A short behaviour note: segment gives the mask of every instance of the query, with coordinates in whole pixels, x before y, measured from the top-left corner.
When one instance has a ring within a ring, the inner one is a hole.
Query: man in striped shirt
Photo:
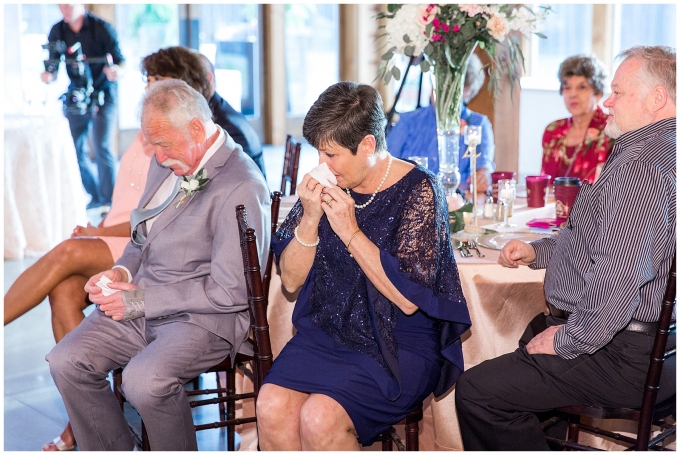
[[[583,184],[565,227],[557,239],[545,239],[528,244],[515,240],[508,242],[501,252],[499,263],[506,267],[547,268],[544,287],[551,314],[546,318],[547,328],[515,352],[485,362],[465,372],[456,384],[456,405],[465,450],[549,450],[536,413],[570,405],[592,405],[639,408],[658,318],[676,243],[676,49],[659,46],[637,46],[621,53],[623,60],[612,81],[612,93],[603,105],[610,110],[605,132],[617,141],[596,184]],[[675,361],[673,357],[664,364],[658,401],[664,400],[675,393]]]

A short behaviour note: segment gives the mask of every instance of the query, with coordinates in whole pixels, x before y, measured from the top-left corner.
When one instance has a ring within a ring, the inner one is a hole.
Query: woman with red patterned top
[[[554,121],[546,127],[542,140],[543,154],[541,173],[551,175],[551,181],[556,177],[571,176],[593,183],[599,176],[605,161],[613,147],[613,140],[604,134],[607,116],[597,104],[603,95],[604,82],[606,77],[603,65],[597,58],[590,56],[578,55],[566,59],[560,66],[558,76],[561,85],[560,92],[571,117]]]

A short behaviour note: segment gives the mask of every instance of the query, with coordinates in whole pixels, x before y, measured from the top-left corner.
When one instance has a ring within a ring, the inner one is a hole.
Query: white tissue
[[[108,287],[108,284],[112,282],[111,280],[106,277],[107,276],[102,275],[101,279],[95,284],[102,289],[102,292],[104,296],[109,296],[117,292],[120,292],[120,290],[112,289]]]
[[[320,164],[311,170],[307,173],[313,178],[318,181],[321,185],[328,188],[332,187],[330,183],[337,185],[337,180],[334,174],[329,170],[328,166],[325,162]]]

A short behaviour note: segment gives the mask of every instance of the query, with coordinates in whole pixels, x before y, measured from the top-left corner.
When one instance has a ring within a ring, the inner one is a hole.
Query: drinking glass
[[[498,199],[500,203],[504,206],[504,223],[499,227],[508,228],[515,227],[515,224],[509,224],[508,220],[509,208],[510,204],[514,201],[516,193],[516,184],[515,180],[507,179],[502,179],[498,181]]]

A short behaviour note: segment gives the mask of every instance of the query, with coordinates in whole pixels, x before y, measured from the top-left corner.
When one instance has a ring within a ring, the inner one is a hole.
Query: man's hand
[[[490,188],[491,182],[491,176],[489,171],[486,168],[476,169],[476,189],[477,193],[484,193]]]
[[[102,290],[97,284],[101,277],[105,276],[113,282],[108,285],[110,289],[120,289],[114,286],[118,283],[127,284],[127,275],[123,269],[116,268],[102,272],[91,277],[85,285],[84,289],[89,295],[89,300],[94,303],[100,305],[102,300],[103,299],[109,299],[103,295]]]
[[[119,321],[123,320],[126,308],[122,292],[117,292],[107,297],[102,295],[103,296],[98,299],[99,309],[114,320]],[[139,287],[133,284],[124,282],[113,282],[108,285],[109,288],[114,290],[127,291],[135,289],[139,289]]]
[[[513,239],[506,243],[502,249],[498,261],[498,263],[504,267],[511,268],[517,268],[521,265],[528,265],[532,263],[536,260],[536,254],[532,246],[520,240]]]
[[[113,65],[104,67],[103,70],[105,74],[107,79],[112,82],[116,81],[122,74],[122,70],[120,66],[116,64]]]
[[[564,325],[551,326],[530,340],[526,347],[528,354],[541,354],[556,355],[554,348],[554,341],[555,333]]]
[[[41,79],[45,84],[49,84],[50,83],[55,79],[53,74],[47,71],[46,71],[41,74]]]

